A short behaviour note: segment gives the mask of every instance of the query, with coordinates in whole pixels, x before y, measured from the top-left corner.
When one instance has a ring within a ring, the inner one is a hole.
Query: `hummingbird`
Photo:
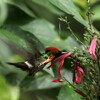
[[[16,67],[28,72],[30,74],[28,75],[33,75],[34,76],[37,72],[41,70],[50,62],[51,62],[61,55],[63,54],[61,52],[58,48],[54,47],[47,47],[47,49],[46,47],[44,51],[46,51],[39,56],[38,57],[35,55],[32,56],[32,54],[30,58],[22,62],[18,62],[12,63],[14,62],[8,62],[8,64],[13,65]]]

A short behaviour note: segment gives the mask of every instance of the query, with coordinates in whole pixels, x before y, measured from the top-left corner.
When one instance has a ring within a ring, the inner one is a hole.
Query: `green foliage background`
[[[80,49],[82,45],[78,43],[72,35],[67,28],[67,27],[66,23],[62,22],[58,19],[62,16],[67,16],[67,17],[70,22],[70,26],[75,33],[78,38],[84,42],[83,37],[84,32],[85,34],[85,27],[88,27],[86,15],[87,9],[87,5],[86,0],[80,1],[82,0],[0,0],[0,100],[62,100],[81,100],[79,95],[75,93],[71,87],[68,84],[64,83],[52,83],[52,81],[57,75],[56,71],[55,71],[57,66],[56,66],[52,68],[54,69],[49,71],[45,69],[45,71],[38,72],[36,76],[35,77],[31,77],[27,76],[27,73],[6,64],[6,62],[22,61],[23,60],[24,52],[22,55],[21,52],[14,53],[16,46],[21,49],[22,49],[22,53],[25,50],[34,53],[34,48],[37,48],[41,53],[44,47],[52,46],[55,46],[62,50],[71,51],[73,51],[76,46],[79,50]],[[91,0],[91,9],[93,13],[93,24],[96,29],[100,31],[100,23],[99,25],[100,19],[100,1],[98,0]],[[70,65],[69,63],[65,63],[63,68],[62,71],[62,75],[66,77],[71,83],[72,81],[72,73],[70,69]],[[14,47],[12,48],[7,45],[7,43],[12,43]]]

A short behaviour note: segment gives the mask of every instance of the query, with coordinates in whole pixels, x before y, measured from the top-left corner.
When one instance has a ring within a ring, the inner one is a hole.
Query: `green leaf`
[[[9,73],[8,67],[7,69],[5,66],[6,65],[5,62],[7,62],[11,55],[10,49],[8,47],[1,39],[1,36],[0,38],[0,73],[1,73],[5,75],[8,73]],[[6,70],[5,71],[5,69],[6,69]]]
[[[7,17],[7,7],[5,2],[3,1],[5,0],[0,0],[0,26],[4,23]]]
[[[53,77],[54,77],[54,73],[52,69],[47,69],[47,67],[51,64],[49,63],[42,69],[51,75]]]
[[[0,40],[0,60],[2,61],[4,61],[2,60],[7,61],[10,56],[11,53],[9,48],[8,47],[4,42]]]
[[[44,7],[55,14],[62,15],[63,13],[56,8],[47,0],[32,0],[32,2],[33,2]],[[45,3],[44,4],[44,2],[45,2]]]
[[[11,96],[9,91],[9,87],[5,80],[3,76],[0,75],[0,100],[11,100]]]
[[[21,82],[20,86],[23,91],[29,91],[38,90],[45,89],[54,88],[62,85],[62,83],[54,83],[51,81],[55,78],[53,78],[49,75],[45,75],[37,77],[32,77],[28,76]],[[38,74],[38,73],[37,72],[37,74]],[[35,78],[36,78],[36,79],[35,80]]]
[[[23,11],[27,14],[32,17],[36,17],[34,13],[28,6],[26,0],[5,0],[6,3],[11,4],[17,7]],[[28,2],[30,2],[29,0]]]
[[[10,88],[10,92],[11,96],[10,95],[11,99],[9,100],[18,100],[19,98],[20,93],[19,95],[20,91],[19,87],[15,86],[11,86]]]
[[[17,26],[10,25],[6,25],[6,26],[0,29],[1,34],[0,35],[3,40],[9,43],[9,42],[13,44],[14,47],[17,47],[15,48],[23,51],[23,53],[24,53],[28,51],[31,53],[33,53],[33,54],[39,50],[41,51],[43,48],[44,50],[43,46],[39,40],[32,34],[28,32],[22,30]],[[34,50],[38,50],[36,51],[34,53]],[[20,55],[20,52],[19,53]]]
[[[72,0],[49,0],[49,2],[50,2],[55,6],[59,8],[61,10],[68,14],[74,15],[72,16],[79,22],[85,26],[87,26],[87,22],[83,19],[79,13],[79,12],[74,4]]]
[[[66,40],[62,40],[58,35],[55,29],[54,30],[54,25],[47,21],[43,19],[38,19],[36,20],[35,20],[26,25],[22,26],[21,28],[26,31],[30,32],[36,36],[45,46],[45,47],[50,46],[54,46],[60,48],[60,50],[64,50],[62,49],[69,50],[73,50],[75,46],[76,47],[80,48],[80,46],[73,38],[69,36]]]
[[[54,26],[50,23],[47,21],[43,19],[38,19],[40,20],[36,19],[38,20],[33,21],[28,24],[24,26],[22,26],[22,30],[23,29],[30,32],[36,36],[45,46],[51,45],[51,47],[54,43],[59,45],[55,45],[57,46],[61,45],[58,43],[60,43],[61,40],[60,40],[59,36],[58,36],[56,31],[54,30]]]
[[[3,76],[0,75],[0,92],[1,96],[0,94],[0,100],[18,100],[19,96],[19,87],[13,86],[9,86]]]
[[[83,8],[87,7],[86,6],[86,1],[85,0],[81,2],[80,0],[73,0],[75,3]],[[91,0],[91,1],[92,1],[93,0]]]
[[[58,100],[81,100],[80,96],[77,94],[69,84],[66,84],[66,85],[62,87],[60,91],[58,96]]]

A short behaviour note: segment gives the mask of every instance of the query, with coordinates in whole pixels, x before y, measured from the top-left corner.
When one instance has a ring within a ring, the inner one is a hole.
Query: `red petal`
[[[85,73],[82,68],[76,65],[75,66],[75,74],[73,78],[75,78],[73,80],[76,84],[80,84],[83,74],[85,74]]]
[[[98,38],[94,37],[91,42],[89,49],[86,51],[90,54],[91,54],[95,61],[97,59],[95,54],[96,44],[97,39]]]
[[[61,77],[61,75],[60,71],[63,65],[64,61],[65,60],[61,60],[59,65],[58,68],[58,76]]]
[[[57,63],[58,60],[57,59],[53,61],[50,66],[46,67],[49,68],[53,66],[53,65]]]
[[[80,84],[82,76],[83,75],[79,72],[76,72],[75,77],[75,82],[76,84]]]
[[[83,73],[81,74],[85,74],[85,73],[81,67],[77,66],[77,71]]]
[[[58,83],[56,82],[61,82],[59,78],[52,80],[52,82]]]
[[[93,53],[92,52],[92,57],[94,58],[95,62],[97,58],[95,54]]]
[[[55,63],[59,62],[72,54],[72,52],[68,52],[70,53],[65,53],[52,62],[53,63],[49,66],[48,67],[48,68],[52,67]]]

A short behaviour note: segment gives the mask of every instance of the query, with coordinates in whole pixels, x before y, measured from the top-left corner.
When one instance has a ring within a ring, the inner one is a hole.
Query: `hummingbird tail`
[[[27,64],[23,62],[19,62],[15,63],[7,62],[7,64],[12,65],[13,65],[18,68],[21,68],[23,70],[28,70],[28,68]]]

